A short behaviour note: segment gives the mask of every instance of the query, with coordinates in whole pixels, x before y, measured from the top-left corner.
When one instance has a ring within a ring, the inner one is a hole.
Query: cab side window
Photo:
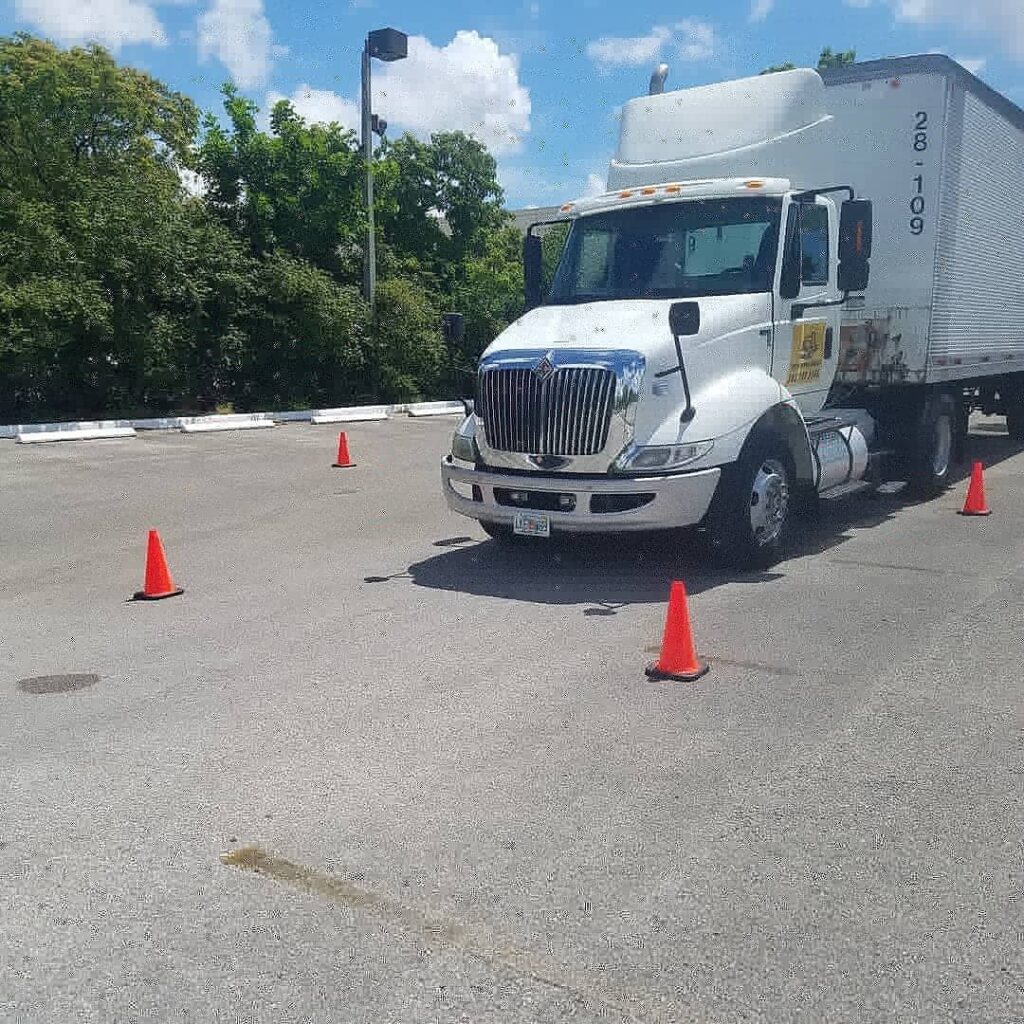
[[[803,285],[824,285],[828,284],[829,266],[829,232],[827,207],[820,205],[808,203],[801,206],[801,277]]]

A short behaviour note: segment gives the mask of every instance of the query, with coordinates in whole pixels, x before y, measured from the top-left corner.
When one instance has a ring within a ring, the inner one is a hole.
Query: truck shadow
[[[574,537],[506,546],[480,538],[478,529],[471,527],[474,536],[455,536],[434,542],[441,552],[390,575],[367,578],[378,584],[402,579],[427,588],[534,603],[560,605],[583,604],[586,616],[610,616],[626,605],[664,602],[671,582],[682,578],[692,594],[725,584],[767,584],[785,576],[788,562],[833,550],[853,538],[857,530],[872,529],[898,516],[902,509],[918,502],[899,493],[867,493],[823,505],[816,516],[799,520],[788,560],[768,572],[738,572],[715,567],[700,531],[641,536]],[[966,464],[958,468],[953,485],[957,489],[970,471],[970,459],[981,459],[988,468],[1024,451],[1024,447],[1002,434],[984,431],[970,435]]]

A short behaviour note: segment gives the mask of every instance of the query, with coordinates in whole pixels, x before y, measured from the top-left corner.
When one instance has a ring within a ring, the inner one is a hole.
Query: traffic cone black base
[[[657,665],[653,663],[646,668],[645,673],[648,678],[654,681],[673,681],[692,682],[702,677],[708,673],[710,666],[706,663],[700,666],[700,668],[692,672],[680,673],[671,673],[660,670]]]

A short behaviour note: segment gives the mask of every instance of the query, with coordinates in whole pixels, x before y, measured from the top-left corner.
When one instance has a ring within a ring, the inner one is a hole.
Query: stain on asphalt
[[[251,872],[300,889],[336,904],[371,913],[412,932],[456,948],[492,965],[503,967],[531,980],[553,987],[588,1006],[599,1006],[614,1012],[627,1021],[667,1021],[662,1012],[644,1004],[642,998],[611,992],[597,987],[580,972],[559,964],[541,960],[523,951],[501,946],[480,929],[468,927],[430,915],[420,910],[336,876],[269,854],[258,846],[250,845],[220,854],[222,864]],[[662,1010],[672,1011],[677,1008],[663,1005]]]
[[[33,677],[20,680],[16,683],[17,689],[24,693],[35,694],[52,694],[68,692],[86,688],[97,683],[100,677],[96,674],[81,673]]]

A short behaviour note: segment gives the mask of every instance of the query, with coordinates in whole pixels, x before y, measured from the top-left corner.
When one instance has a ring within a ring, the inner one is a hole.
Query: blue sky
[[[409,60],[389,66],[375,64],[376,107],[389,122],[391,135],[406,129],[422,136],[448,128],[474,132],[495,152],[510,206],[550,205],[600,186],[616,137],[615,109],[626,99],[644,92],[651,69],[661,59],[670,64],[669,89],[756,73],[767,64],[788,60],[812,66],[821,47],[855,48],[860,59],[933,51],[946,52],[1024,106],[1024,0],[705,0],[685,5],[639,0],[619,4],[598,0],[434,0],[331,0],[0,0],[0,34],[25,29],[69,45],[93,38],[114,50],[120,59],[149,70],[209,109],[219,109],[218,86],[230,78],[262,105],[287,95],[307,117],[355,126],[360,47],[368,29],[392,25],[411,35]]]

